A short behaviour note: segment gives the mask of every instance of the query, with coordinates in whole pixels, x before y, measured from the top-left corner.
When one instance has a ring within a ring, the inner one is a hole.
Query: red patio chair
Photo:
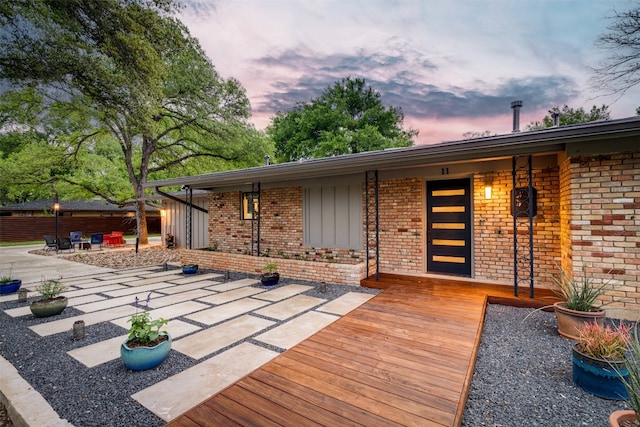
[[[125,242],[123,236],[123,232],[116,231],[112,231],[111,236],[111,244],[115,246],[124,246]]]

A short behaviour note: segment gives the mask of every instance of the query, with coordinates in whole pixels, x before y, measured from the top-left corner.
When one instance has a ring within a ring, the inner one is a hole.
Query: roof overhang
[[[567,149],[585,144],[590,147],[589,151],[600,148],[603,153],[610,152],[612,140],[627,139],[631,141],[640,136],[640,116],[631,118],[597,122],[489,137],[402,148],[377,151],[264,166],[147,182],[144,187],[188,186],[194,189],[212,189],[245,185],[255,182],[268,183],[284,182],[361,173],[370,170],[384,171],[418,166],[457,162],[481,161],[491,159],[498,159],[520,155],[535,155],[573,151],[574,156],[578,150]]]

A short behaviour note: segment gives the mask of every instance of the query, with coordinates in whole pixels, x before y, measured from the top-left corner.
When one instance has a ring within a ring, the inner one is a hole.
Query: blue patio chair
[[[79,248],[82,241],[82,232],[80,231],[75,231],[70,233],[70,239],[72,244],[75,250],[75,246],[78,245]]]
[[[92,233],[91,236],[90,240],[91,246],[92,247],[95,245],[99,246],[100,250],[102,250],[103,240],[103,234],[96,233]]]

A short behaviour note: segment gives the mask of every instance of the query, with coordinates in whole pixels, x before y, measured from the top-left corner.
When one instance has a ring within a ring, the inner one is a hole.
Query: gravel
[[[466,427],[487,426],[606,426],[609,413],[615,410],[628,408],[625,402],[611,401],[595,397],[572,384],[571,342],[557,335],[554,313],[489,304],[462,426]],[[49,402],[59,415],[77,426],[93,425],[108,426],[161,426],[165,423],[132,399],[132,394],[200,362],[172,350],[169,360],[157,368],[132,374],[117,359],[89,370],[65,353],[70,350],[123,334],[123,329],[108,322],[87,326],[85,339],[74,341],[70,333],[41,338],[29,330],[28,326],[46,321],[29,316],[12,318],[0,311],[0,354],[17,368],[23,377]],[[114,252],[94,258],[70,257],[77,261],[108,267],[128,265],[129,251],[123,251],[119,256]],[[327,285],[327,293],[320,293],[317,287],[305,294],[327,299],[335,298],[355,288],[345,286]],[[142,253],[135,258],[146,258],[151,265],[164,255],[163,263],[177,252],[155,249],[148,253]],[[69,306],[62,314],[50,320],[83,314]],[[284,350],[248,338],[248,342],[280,352]],[[2,310],[22,305],[13,301],[0,304]],[[232,273],[230,280],[248,277],[244,274]],[[0,407],[0,426],[8,422]],[[375,293],[379,291],[356,288],[361,292]],[[282,278],[279,286],[292,282]],[[212,357],[226,349],[222,349],[206,358]],[[145,262],[138,259],[136,266]]]
[[[467,427],[486,426],[498,427],[515,426],[521,427],[536,426],[608,426],[608,416],[612,411],[629,408],[625,402],[603,399],[584,391],[573,384],[571,354],[573,342],[558,335],[554,313],[496,305],[488,305],[482,337],[462,425]]]

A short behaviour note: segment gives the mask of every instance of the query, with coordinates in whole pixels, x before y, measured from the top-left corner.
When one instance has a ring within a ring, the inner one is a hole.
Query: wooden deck
[[[290,349],[234,384],[172,421],[168,426],[318,426],[383,426],[400,425],[423,426],[460,426],[474,366],[487,301],[537,306],[548,304],[549,300],[532,300],[528,298],[513,298],[513,289],[459,281],[383,276],[376,287],[385,287],[385,291],[301,343]]]

